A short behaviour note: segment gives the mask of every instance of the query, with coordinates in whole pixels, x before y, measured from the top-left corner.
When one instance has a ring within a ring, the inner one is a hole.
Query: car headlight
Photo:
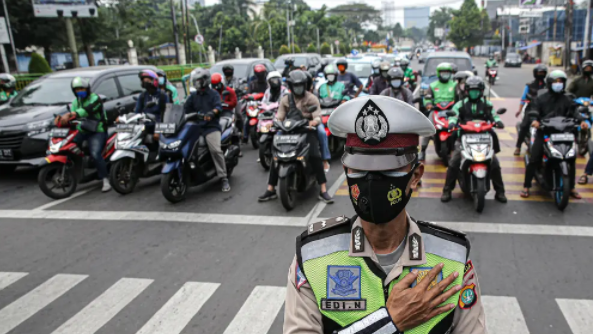
[[[51,125],[52,121],[51,119],[47,120],[29,123],[27,124],[28,136],[32,136],[49,131],[49,126]]]
[[[278,157],[283,158],[290,158],[296,156],[296,149],[295,151],[291,151],[286,153],[282,152],[278,152]]]

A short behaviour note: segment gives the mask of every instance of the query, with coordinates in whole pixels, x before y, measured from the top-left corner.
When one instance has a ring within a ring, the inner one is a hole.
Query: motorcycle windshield
[[[177,130],[180,128],[185,118],[185,115],[183,105],[166,104],[165,113],[163,119],[163,123],[175,124]]]

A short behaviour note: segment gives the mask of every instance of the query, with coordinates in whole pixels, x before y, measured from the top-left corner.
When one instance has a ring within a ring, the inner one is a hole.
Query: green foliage
[[[486,18],[477,6],[474,0],[465,0],[459,10],[454,10],[453,13],[454,17],[451,21],[450,26],[450,31],[447,38],[455,44],[459,49],[480,45],[483,41],[484,35],[488,30],[489,23]]]
[[[449,27],[449,24],[452,18],[452,12],[451,8],[445,7],[441,7],[433,13],[430,17],[430,21],[427,33],[427,36],[430,41],[434,43],[439,39],[434,36],[434,32],[435,28],[445,28]]]
[[[279,54],[282,55],[291,53],[291,52],[288,47],[289,46],[283,45],[282,45],[279,50]]]
[[[378,25],[382,24],[381,12],[373,7],[364,3],[351,3],[349,4],[339,5],[329,10],[328,12],[333,15],[343,16],[345,19],[343,27],[347,30],[351,30],[358,34],[363,32],[362,23],[369,22]]]
[[[325,42],[321,44],[320,49],[320,54],[331,54],[331,49],[330,45],[326,42]]]
[[[50,73],[53,71],[52,70],[50,66],[44,57],[35,52],[34,51],[31,55],[31,60],[29,64],[28,71],[29,73],[42,74],[46,73]]]
[[[350,54],[351,50],[351,46],[347,43],[345,42],[341,42],[339,46],[340,52],[343,54]]]
[[[395,26],[393,30],[393,36],[397,38],[399,41],[399,38],[403,36],[404,32],[404,30],[399,22],[395,25]]]
[[[301,51],[300,47],[296,44],[293,43],[291,47],[291,51],[294,50],[294,53],[301,53]]]
[[[426,28],[421,29],[416,27],[411,27],[413,28],[406,29],[404,32],[404,36],[413,40],[417,43],[424,39],[426,36]]]
[[[317,48],[312,44],[314,43],[310,43],[307,47],[306,51],[308,52],[306,53],[315,53],[317,52]]]

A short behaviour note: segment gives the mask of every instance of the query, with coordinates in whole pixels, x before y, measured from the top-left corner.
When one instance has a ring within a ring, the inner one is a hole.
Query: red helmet
[[[219,90],[223,89],[224,86],[222,82],[222,75],[218,73],[214,73],[211,77],[211,84],[213,89]]]
[[[158,76],[154,71],[150,70],[143,70],[139,73],[139,77],[142,83],[144,79],[144,78],[148,78],[152,79],[152,86],[153,84],[154,88],[158,88],[159,87]]]
[[[258,64],[254,66],[254,72],[257,73],[265,72],[266,71],[266,67],[262,64]]]
[[[258,64],[254,66],[255,77],[256,76],[259,82],[265,82],[267,74],[267,70],[265,66],[262,64]]]

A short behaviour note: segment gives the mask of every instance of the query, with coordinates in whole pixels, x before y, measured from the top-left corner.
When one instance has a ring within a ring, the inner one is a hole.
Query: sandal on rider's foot
[[[530,196],[530,192],[528,189],[527,191],[523,190],[522,192],[521,190],[520,197],[524,198],[528,198]]]
[[[516,148],[513,154],[515,156],[520,156],[521,150],[520,148]]]
[[[570,194],[570,198],[571,197],[575,199],[582,199],[582,197],[576,190],[572,190]]]
[[[588,176],[585,174],[581,176],[578,181],[578,184],[583,185],[587,184],[588,182]]]

